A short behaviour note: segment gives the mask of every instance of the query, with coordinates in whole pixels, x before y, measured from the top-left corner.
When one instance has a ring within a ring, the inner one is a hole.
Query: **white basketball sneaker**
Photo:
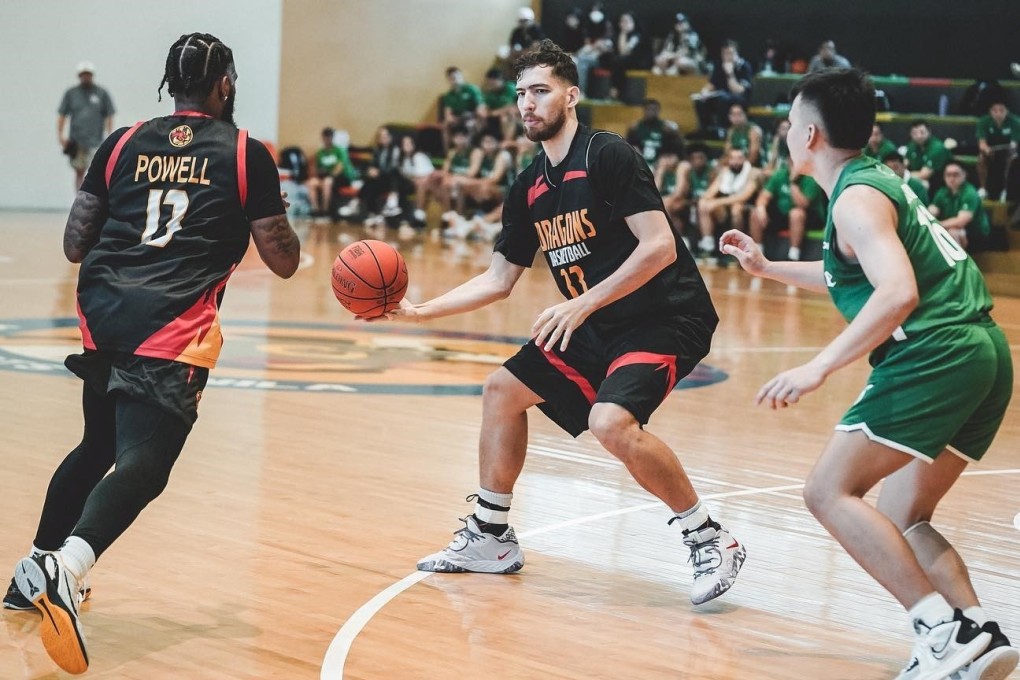
[[[917,638],[910,661],[895,680],[943,680],[979,657],[989,645],[993,635],[984,631],[957,609],[953,618],[940,622],[929,628],[918,620],[914,625]]]
[[[690,598],[692,603],[696,605],[705,603],[723,594],[732,587],[746,557],[746,549],[726,529],[709,525],[699,531],[695,530],[684,532],[683,542],[690,550],[689,562],[693,564],[694,578]]]
[[[417,569],[422,571],[452,573],[467,572],[509,574],[520,570],[524,564],[524,555],[519,545],[513,528],[509,527],[498,537],[482,532],[474,515],[461,519],[465,523],[465,527],[455,532],[453,539],[445,549],[422,558],[417,564]]]

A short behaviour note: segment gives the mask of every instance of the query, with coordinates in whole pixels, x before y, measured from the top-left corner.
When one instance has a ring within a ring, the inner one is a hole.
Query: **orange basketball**
[[[332,289],[339,302],[351,313],[369,318],[376,317],[397,308],[406,291],[408,284],[408,275],[405,262],[399,252],[384,242],[376,240],[362,240],[350,244],[341,251],[334,262],[332,270]]]

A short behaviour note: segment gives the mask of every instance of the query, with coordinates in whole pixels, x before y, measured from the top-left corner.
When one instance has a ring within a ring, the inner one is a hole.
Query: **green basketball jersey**
[[[848,322],[854,319],[874,291],[859,264],[846,261],[837,249],[838,228],[833,222],[832,209],[843,190],[852,185],[868,185],[885,194],[896,207],[898,219],[897,231],[913,267],[919,294],[919,303],[901,327],[896,329],[892,337],[900,342],[930,329],[985,320],[992,307],[992,300],[982,276],[975,263],[928,211],[909,187],[888,168],[875,159],[860,155],[845,166],[832,192],[823,241],[823,262],[826,284],[836,307]]]
[[[699,172],[692,168],[689,172],[688,177],[688,193],[687,198],[693,199],[697,199],[701,197],[710,185],[712,180],[712,174],[710,166],[706,166]]]
[[[451,150],[449,172],[454,175],[465,175],[470,167],[471,163],[471,149],[467,148],[462,151],[455,149]]]

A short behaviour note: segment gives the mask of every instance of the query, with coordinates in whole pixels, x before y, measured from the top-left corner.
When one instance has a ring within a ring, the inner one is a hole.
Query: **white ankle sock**
[[[990,620],[989,618],[980,605],[976,606],[972,606],[962,610],[965,616],[975,622],[978,626],[982,626]]]
[[[941,594],[933,592],[916,603],[908,612],[912,622],[919,621],[930,629],[939,623],[953,618],[953,609]]]
[[[80,583],[95,564],[96,558],[93,550],[85,540],[72,536],[67,539],[61,548],[57,552],[62,560],[65,567],[75,578]]]
[[[491,524],[507,524],[509,511],[512,497],[512,493],[500,494],[480,487],[478,494],[478,499],[474,513],[476,518],[483,522]],[[482,506],[481,500],[491,506],[498,506],[498,508],[505,508],[505,510]]]
[[[709,512],[707,507],[699,500],[696,504],[689,509],[675,514],[679,522],[680,526],[683,531],[690,531],[696,529],[705,523],[709,518]]]
[[[33,544],[29,553],[29,556],[34,557],[42,556],[48,554],[53,551],[48,551],[40,549]]]

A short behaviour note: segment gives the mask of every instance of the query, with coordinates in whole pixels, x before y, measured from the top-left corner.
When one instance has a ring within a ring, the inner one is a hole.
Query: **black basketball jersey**
[[[120,137],[105,163],[108,219],[101,230],[99,240],[83,260],[78,281],[78,305],[83,344],[88,349],[125,352],[213,368],[222,346],[218,310],[227,280],[249,246],[250,226],[244,210],[247,188],[246,160],[247,132],[201,113],[179,112],[135,125]],[[105,170],[94,166],[90,173]]]
[[[560,291],[567,299],[576,297],[611,276],[635,250],[639,242],[624,220],[628,216],[650,210],[666,211],[646,163],[620,135],[579,126],[566,157],[553,168],[542,150],[517,178],[504,205],[503,228],[494,248],[514,264],[531,267],[536,249],[541,249]],[[638,320],[695,318],[712,330],[719,321],[706,287],[691,255],[673,230],[677,259],[637,290],[595,312],[590,318],[591,323],[627,323]]]

